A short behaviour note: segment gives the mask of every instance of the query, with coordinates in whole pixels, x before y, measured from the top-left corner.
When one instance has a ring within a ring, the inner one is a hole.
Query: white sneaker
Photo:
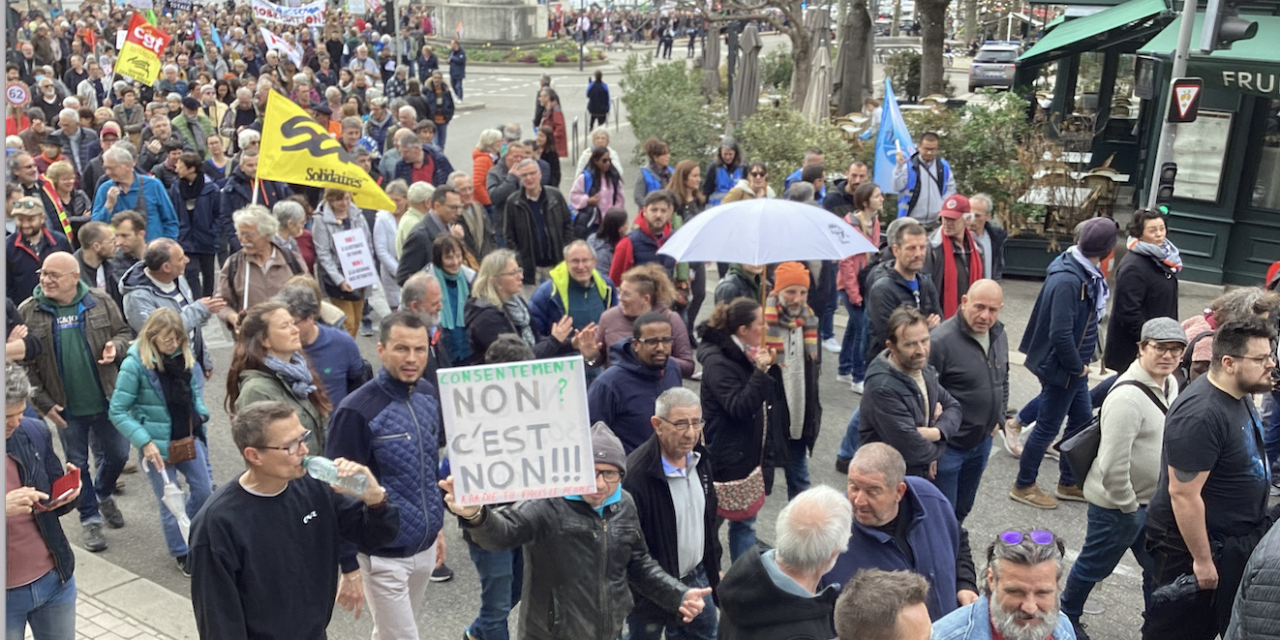
[[[1023,449],[1023,439],[1028,431],[1029,432],[1033,425],[1024,426],[1020,430],[1015,428],[1016,418],[1011,417],[1007,419],[1001,432],[1005,450],[1011,455],[1016,458],[1020,457]]]
[[[864,393],[864,383],[855,381],[850,383],[851,392],[861,395]]]
[[[837,382],[846,383],[852,383],[852,374],[839,374],[835,377]]]
[[[829,352],[834,353],[841,353],[841,345],[833,337],[827,339],[822,342],[822,347]]]

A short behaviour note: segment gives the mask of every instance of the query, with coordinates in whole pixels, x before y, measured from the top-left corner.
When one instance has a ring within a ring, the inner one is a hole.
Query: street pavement
[[[189,585],[167,554],[159,524],[157,503],[143,475],[126,475],[127,486],[116,499],[128,522],[124,529],[105,531],[110,547],[81,564],[82,613],[109,614],[137,622],[138,637],[194,638]],[[457,169],[470,170],[470,150],[482,129],[518,121],[529,135],[538,76],[549,72],[565,104],[566,120],[585,109],[585,85],[592,70],[494,67],[472,65],[465,85],[466,104],[483,102],[485,108],[458,113],[450,128],[447,152]],[[1007,495],[1017,469],[1017,461],[1003,451],[998,438],[974,508],[967,523],[979,569],[986,568],[985,547],[999,532],[1012,528],[1049,528],[1064,538],[1070,559],[1078,552],[1085,532],[1085,503],[1064,503],[1054,511],[1043,511],[1011,502]],[[431,584],[418,618],[423,638],[456,640],[478,612],[480,585],[454,518],[446,522],[447,562],[457,576],[450,582]],[[1140,573],[1132,558],[1126,557],[1113,576],[1095,590],[1088,609],[1106,611],[1083,618],[1093,637],[1120,640],[1137,638],[1141,619]],[[834,470],[834,459],[848,419],[860,398],[835,380],[835,356],[826,352],[820,381],[823,410],[822,430],[809,465],[813,481],[842,489],[847,481]],[[226,333],[211,324],[206,336],[214,354],[215,374],[206,387],[205,402],[213,414],[208,433],[215,482],[220,486],[233,481],[244,468],[231,440],[225,407],[225,376],[232,348]],[[1015,352],[1040,284],[1030,280],[1006,280],[1003,319]],[[345,611],[335,610],[329,636],[341,640],[368,636],[372,628],[367,612],[357,620]],[[1021,365],[1016,353],[1009,402],[1016,409],[1039,392],[1038,383]],[[1220,289],[1185,284],[1181,290],[1180,318],[1199,312]],[[773,542],[775,520],[785,501],[785,492],[775,492],[766,502],[756,526],[762,541]],[[630,155],[636,144],[624,116],[612,145],[626,160],[628,182],[639,172]],[[1050,488],[1057,479],[1056,463],[1047,459],[1041,469],[1041,487]],[[80,529],[73,514],[62,520],[73,544],[81,545]],[[377,366],[374,338],[357,339],[364,357]],[[617,95],[616,59],[603,68],[605,78]],[[285,585],[290,581],[290,567],[257,567],[277,574]],[[765,48],[776,46],[780,38],[768,37]],[[843,329],[843,311],[837,317],[838,332]],[[566,190],[572,167],[565,163]],[[518,610],[510,616],[514,633]],[[108,631],[86,637],[109,638]],[[81,618],[94,623],[95,614]]]

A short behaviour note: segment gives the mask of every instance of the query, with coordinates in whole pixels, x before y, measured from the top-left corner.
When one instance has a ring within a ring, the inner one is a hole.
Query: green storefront
[[[1187,76],[1204,79],[1199,121],[1179,127],[1173,158],[1179,168],[1171,210],[1170,237],[1182,251],[1188,280],[1216,284],[1259,285],[1268,266],[1280,258],[1280,17],[1273,15],[1246,15],[1260,24],[1256,38],[1236,43],[1231,50],[1189,56]],[[1125,197],[1114,205],[1117,212],[1134,203],[1145,206],[1169,90],[1170,74],[1181,19],[1164,0],[1129,0],[1093,14],[1059,23],[1020,57],[1019,86],[1030,86],[1048,70],[1054,77],[1050,116],[1057,123],[1085,117],[1092,135],[1080,149],[1092,152],[1089,168],[1107,162],[1129,176]],[[1192,49],[1198,48],[1203,14],[1197,14]],[[1274,13],[1280,13],[1280,3],[1267,3]]]
[[[1213,284],[1260,285],[1269,265],[1280,259],[1280,16],[1248,15],[1260,25],[1256,38],[1235,43],[1231,50],[1189,56],[1187,76],[1201,78],[1205,84],[1197,122],[1179,126],[1172,156],[1178,167],[1174,201],[1171,205],[1170,237],[1181,249],[1186,267],[1183,278]],[[1181,18],[1176,19],[1138,51],[1154,60],[1152,107],[1161,107],[1168,101],[1169,76]],[[1158,142],[1159,108],[1144,109],[1142,184],[1149,184],[1155,168],[1151,166]],[[1193,50],[1198,43],[1204,14],[1196,15]]]

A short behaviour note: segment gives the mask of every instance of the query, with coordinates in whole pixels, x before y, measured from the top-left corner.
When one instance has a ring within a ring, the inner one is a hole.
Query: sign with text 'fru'
[[[579,356],[563,358],[446,369],[437,372],[447,438],[447,450],[458,505],[478,505],[591,493],[595,491],[594,463],[592,455],[583,359]]]

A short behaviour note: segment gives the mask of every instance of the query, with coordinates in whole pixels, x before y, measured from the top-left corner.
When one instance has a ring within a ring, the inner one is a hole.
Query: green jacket
[[[253,369],[246,369],[240,373],[240,393],[234,408],[237,413],[254,402],[263,401],[276,401],[285,403],[295,410],[303,427],[311,431],[314,437],[316,446],[312,450],[323,452],[325,447],[325,439],[328,416],[321,414],[310,400],[297,398],[282,379],[272,372]],[[318,388],[321,383],[317,378],[315,382]]]
[[[110,399],[109,417],[114,426],[138,449],[153,441],[159,449],[162,458],[167,461],[171,428],[171,419],[166,400],[163,396],[157,371],[144,367],[136,343],[129,348],[127,357],[121,366],[114,392]],[[202,397],[203,370],[197,361],[192,370],[191,386],[195,414],[207,421],[209,414]],[[194,435],[200,435],[203,431],[202,425],[196,425]]]
[[[197,150],[205,161],[209,158],[209,154],[207,142],[208,138],[218,135],[216,127],[210,118],[202,113],[198,114],[194,131],[189,125],[186,114],[182,113],[173,119],[171,125],[174,131],[178,133],[189,146]]]

